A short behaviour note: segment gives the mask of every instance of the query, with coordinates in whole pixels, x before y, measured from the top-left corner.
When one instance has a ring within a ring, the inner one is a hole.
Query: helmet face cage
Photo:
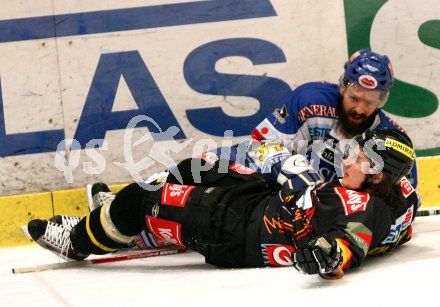
[[[383,107],[387,100],[389,95],[389,91],[394,82],[394,74],[391,63],[387,56],[378,54],[367,49],[362,49],[353,54],[344,66],[344,72],[340,79],[340,85],[349,86],[350,83],[358,84],[364,88],[379,91],[383,93],[381,96],[381,103],[379,107]]]
[[[373,162],[373,166],[375,169],[378,163],[372,158],[376,153],[383,161],[383,170],[387,171],[391,176],[394,184],[398,183],[402,177],[406,176],[410,173],[414,163],[414,152],[411,140],[404,134],[396,130],[383,128],[379,129],[368,130],[361,135],[355,137],[354,140],[363,148],[365,153]]]

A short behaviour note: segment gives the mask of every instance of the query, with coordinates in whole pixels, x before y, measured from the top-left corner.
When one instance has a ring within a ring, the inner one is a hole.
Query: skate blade
[[[28,227],[26,226],[20,226],[20,229],[24,235],[28,237],[29,239],[33,240],[28,230]]]

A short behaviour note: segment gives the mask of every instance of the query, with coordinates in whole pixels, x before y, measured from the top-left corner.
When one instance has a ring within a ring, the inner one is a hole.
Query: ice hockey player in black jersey
[[[300,272],[306,274],[317,274],[326,278],[340,278],[345,270],[359,266],[369,253],[389,250],[409,240],[411,236],[411,224],[417,210],[418,198],[404,177],[409,174],[414,162],[414,152],[410,139],[399,131],[387,129],[375,129],[367,131],[354,139],[355,145],[348,148],[344,163],[344,177],[324,184],[319,176],[310,166],[305,158],[299,155],[292,156],[284,162],[277,183],[248,168],[231,161],[216,161],[213,165],[201,159],[188,159],[177,165],[186,185],[174,183],[172,178],[151,190],[143,184],[133,183],[121,190],[111,202],[90,212],[72,228],[45,220],[32,220],[28,225],[28,230],[33,239],[43,247],[56,253],[66,260],[81,260],[92,254],[103,254],[115,251],[124,246],[145,228],[159,238],[169,244],[188,247],[202,254],[208,263],[222,267],[252,267],[292,265]],[[390,227],[403,215],[402,223],[390,238]]]

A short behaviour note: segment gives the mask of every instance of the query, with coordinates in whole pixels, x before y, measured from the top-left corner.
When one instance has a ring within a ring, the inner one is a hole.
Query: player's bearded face
[[[350,84],[347,86],[341,86],[342,102],[339,106],[340,125],[347,138],[361,133],[370,127],[374,119],[374,117],[381,102],[381,92],[364,88],[355,84]]]

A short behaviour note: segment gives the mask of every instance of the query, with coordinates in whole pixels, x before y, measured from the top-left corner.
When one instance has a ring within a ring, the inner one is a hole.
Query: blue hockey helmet
[[[344,72],[340,79],[345,83],[350,82],[358,84],[364,88],[376,90],[388,93],[394,82],[394,72],[389,58],[385,55],[381,55],[364,48],[354,53],[344,65]]]

